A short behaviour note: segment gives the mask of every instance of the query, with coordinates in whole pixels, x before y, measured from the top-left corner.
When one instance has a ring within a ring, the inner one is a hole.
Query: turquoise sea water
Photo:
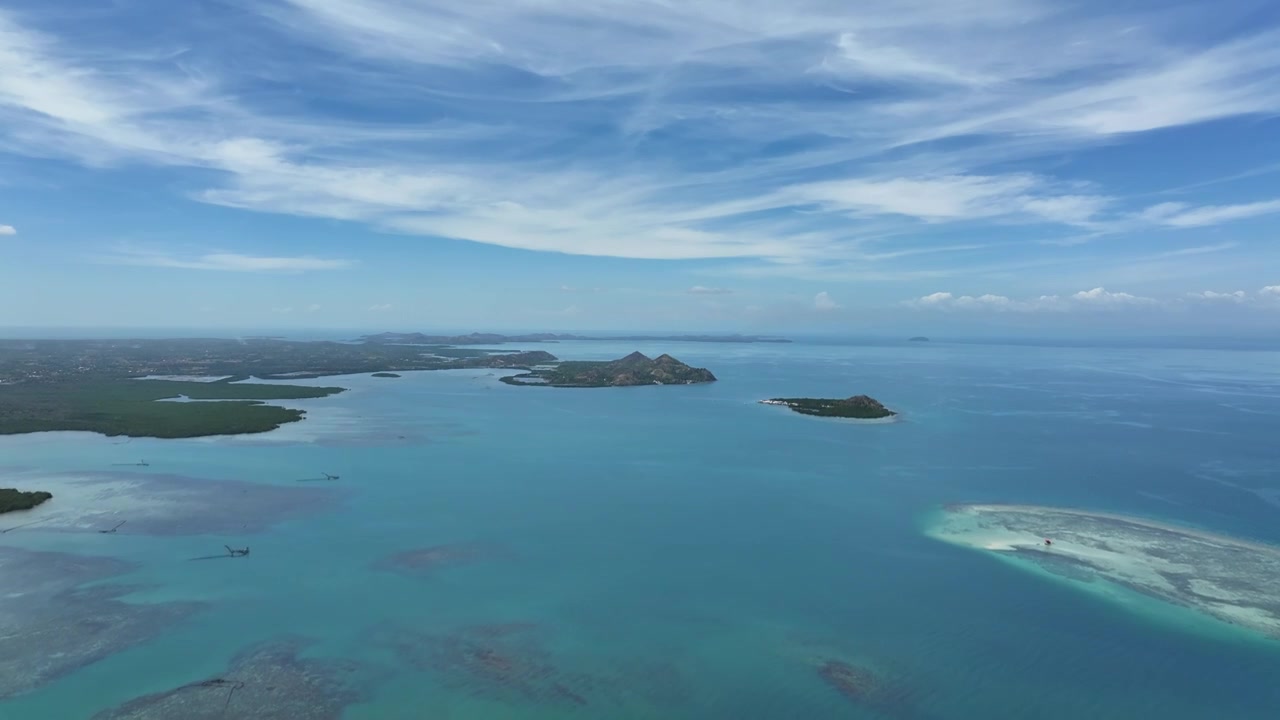
[[[354,660],[368,699],[347,709],[349,718],[1095,718],[1275,718],[1280,707],[1280,643],[1185,613],[1104,599],[925,536],[922,526],[940,505],[957,501],[1071,506],[1148,516],[1280,545],[1280,352],[1022,347],[933,343],[871,346],[562,343],[548,349],[565,358],[611,358],[630,351],[665,352],[715,371],[721,382],[705,386],[575,390],[507,387],[486,371],[406,373],[401,379],[327,378],[351,392],[296,404],[310,411],[306,421],[254,438],[119,442],[75,433],[0,439],[0,466],[22,469],[24,483],[45,473],[120,471],[298,486],[297,479],[331,471],[346,494],[337,508],[290,519],[256,535],[155,537],[42,531],[38,526],[0,536],[4,545],[121,557],[141,568],[111,581],[142,586],[131,601],[197,600],[208,606],[154,641],[126,650],[0,705],[0,719],[81,718],[136,697],[216,675],[245,647],[288,634],[311,638],[310,655]],[[586,704],[522,688],[504,689],[447,663],[416,669],[393,652],[394,639],[462,637],[468,627],[526,623],[516,642],[496,646],[545,668],[534,688],[564,685]],[[754,402],[772,396],[833,396],[868,393],[903,413],[901,423],[864,425],[805,417]],[[910,699],[879,714],[840,695],[816,671],[829,658],[873,668]],[[440,544],[469,548],[460,561],[411,577],[374,567],[387,554]],[[224,543],[254,548],[249,559],[195,564],[187,558],[218,551]],[[148,468],[114,467],[142,457]]]

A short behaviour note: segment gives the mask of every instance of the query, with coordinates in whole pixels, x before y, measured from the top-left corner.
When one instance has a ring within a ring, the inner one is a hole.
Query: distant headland
[[[843,399],[801,398],[777,398],[759,401],[761,404],[785,406],[797,413],[814,416],[874,420],[894,417],[896,413],[890,410],[877,400],[866,395],[858,395]]]
[[[720,343],[791,343],[790,339],[762,336],[733,334],[721,335],[694,334],[688,335],[585,336],[570,334],[541,333],[508,335],[489,333],[473,333],[462,335],[430,335],[417,332],[409,333],[384,332],[377,334],[363,336],[358,340],[371,344],[447,345],[455,346],[572,341],[618,341],[635,342],[654,341]]]
[[[928,342],[930,338],[923,336],[917,336],[909,338],[909,342]]]
[[[617,360],[605,362],[569,361],[550,366],[532,368],[529,373],[501,378],[503,382],[514,385],[541,385],[555,387],[614,387],[648,385],[684,385],[717,381],[715,376],[707,369],[692,367],[668,355],[664,354],[652,359],[637,351]]]

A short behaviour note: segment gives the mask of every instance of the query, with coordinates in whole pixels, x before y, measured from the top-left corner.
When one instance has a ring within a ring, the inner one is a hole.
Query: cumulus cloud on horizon
[[[1245,305],[1271,299],[1280,299],[1280,286],[1265,286],[1253,294],[1240,290],[1229,292],[1206,291],[1187,293],[1182,296],[1163,300],[1120,292],[1114,292],[1098,287],[1064,296],[1058,295],[1044,295],[1031,299],[1019,300],[996,294],[972,295],[955,295],[949,292],[937,292],[902,303],[908,307],[948,311],[963,310],[985,310],[1018,312],[1069,311],[1074,309],[1173,308],[1193,303]]]
[[[1189,293],[1188,298],[1194,300],[1199,300],[1211,302],[1223,302],[1240,303],[1246,301],[1247,295],[1243,290],[1223,293],[1210,290],[1206,290],[1198,293]]]
[[[1044,295],[1029,300],[1015,300],[1003,295],[989,294],[977,295],[955,295],[949,292],[938,292],[905,302],[908,306],[922,309],[953,310],[986,310],[1023,312],[1046,311],[1065,311],[1078,308],[1107,308],[1152,306],[1158,304],[1153,298],[1142,297],[1123,292],[1111,292],[1101,286],[1089,290],[1081,291],[1068,296]]]
[[[824,312],[838,309],[840,306],[825,290],[817,294],[814,299],[814,307],[817,311]]]

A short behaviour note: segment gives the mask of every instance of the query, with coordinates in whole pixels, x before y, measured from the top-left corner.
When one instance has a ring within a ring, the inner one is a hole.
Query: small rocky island
[[[716,381],[716,377],[708,369],[692,367],[666,354],[652,359],[639,352],[634,352],[621,359],[606,362],[574,361],[561,362],[553,366],[533,367],[528,373],[500,378],[504,382],[514,385],[540,385],[556,387],[614,387],[648,385],[683,385]]]
[[[31,509],[52,498],[52,494],[47,492],[39,491],[24,492],[11,488],[0,488],[0,514],[14,511]]]
[[[792,398],[777,398],[759,401],[763,404],[786,406],[795,412],[807,415],[871,420],[889,418],[897,415],[874,398],[864,395],[857,395],[844,399]]]

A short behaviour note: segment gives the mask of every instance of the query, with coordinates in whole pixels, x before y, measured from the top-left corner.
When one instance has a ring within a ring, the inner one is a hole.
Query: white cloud
[[[14,11],[0,11],[0,152],[69,159],[91,166],[134,163],[191,170],[197,200],[236,208],[353,221],[383,231],[549,252],[654,259],[743,258],[769,260],[787,272],[861,262],[859,246],[872,239],[899,243],[916,221],[939,223],[980,220],[1093,227],[1123,201],[1100,190],[1030,174],[990,174],[999,161],[1044,157],[1124,134],[1221,118],[1280,113],[1280,31],[1268,30],[1220,40],[1192,42],[1198,18],[1211,15],[1225,26],[1242,11],[1204,7],[1076,12],[1037,0],[872,0],[856,3],[804,0],[784,4],[729,0],[698,3],[462,0],[284,0],[252,4],[261,18],[236,16],[247,32],[272,32],[272,43],[221,44],[202,27],[180,61],[171,53],[191,27],[175,21],[162,42],[135,37],[125,49],[75,15],[41,14],[46,32],[33,31]],[[1190,227],[1277,211],[1268,202],[1244,205],[1165,208],[1148,221],[1167,227]],[[584,116],[640,143],[654,131],[676,125],[694,144],[654,143],[637,152],[582,142]],[[366,107],[365,119],[262,97],[259,70],[281,86],[333,94],[333,105]],[[706,162],[696,147],[704,137],[733,157],[758,157],[753,163]],[[206,269],[241,269],[242,261],[205,256],[176,261]],[[435,126],[386,122],[390,114],[451,117]],[[887,262],[914,262],[891,246],[878,254]],[[298,71],[299,50],[317,58]],[[127,18],[133,3],[111,9]],[[522,147],[517,156],[494,149]],[[240,57],[251,47],[264,57]]]
[[[294,308],[285,306],[287,307],[272,307],[271,312],[279,314],[287,314],[292,313]]]
[[[734,291],[730,289],[715,287],[708,287],[697,285],[689,288],[686,292],[693,295],[723,295],[732,294]]]
[[[817,294],[814,299],[814,309],[824,312],[838,309],[840,306],[825,290]]]
[[[1006,216],[1020,216],[1028,220],[1075,224],[1086,224],[1110,202],[1107,198],[1088,195],[1055,194],[1051,184],[1033,175],[1017,174],[1000,176],[954,175],[929,177],[838,180],[798,186],[790,191],[796,202],[816,204],[830,210],[865,215],[901,215],[932,222],[968,220]]]
[[[98,261],[109,264],[234,272],[293,273],[324,270],[336,270],[350,267],[354,264],[351,260],[308,257],[280,257],[254,256],[232,253],[214,253],[185,257],[157,252],[135,250],[126,247],[111,255],[100,257]]]
[[[1238,247],[1238,243],[1234,242],[1224,242],[1210,245],[1194,246],[1163,252],[1150,256],[1150,259],[1172,258],[1199,255],[1203,255],[1225,251]]]
[[[1263,287],[1255,292],[1248,292],[1241,290],[1230,292],[1223,292],[1207,291],[1188,293],[1186,298],[1188,302],[1221,306],[1238,306],[1242,308],[1265,309],[1280,309],[1280,285]]]
[[[917,305],[929,307],[938,307],[949,304],[954,301],[955,297],[952,293],[946,292],[935,292],[910,302]]]
[[[1189,299],[1211,302],[1220,302],[1241,303],[1246,301],[1247,297],[1246,293],[1242,290],[1226,293],[1222,293],[1208,290],[1197,293],[1188,293]]]
[[[1267,201],[1233,205],[1192,207],[1182,203],[1171,202],[1159,204],[1148,208],[1141,214],[1141,218],[1152,223],[1179,228],[1207,226],[1274,213],[1280,213],[1280,200]]]
[[[955,295],[949,292],[938,292],[904,303],[909,307],[950,311],[967,310],[1031,312],[1040,311],[1067,311],[1075,309],[1153,306],[1157,304],[1155,300],[1122,292],[1111,292],[1100,287],[1085,291],[1081,291],[1065,297],[1057,295],[1043,295],[1031,300],[1016,300],[1005,296],[993,294],[971,295]]]
[[[307,307],[307,312],[319,312],[323,307],[319,304],[312,304]]]
[[[13,236],[17,234],[16,228],[10,225],[0,225],[0,236]]]
[[[1150,305],[1156,302],[1150,298],[1136,296],[1125,292],[1111,292],[1102,287],[1097,287],[1090,290],[1077,292],[1070,299],[1078,303],[1096,306]]]
[[[393,308],[393,304],[387,303],[385,304],[376,304],[369,307],[368,310],[374,312],[385,312],[390,310]]]
[[[1075,85],[1038,84],[1039,93],[1025,85],[969,101],[968,106],[954,109],[964,117],[929,133],[930,139],[984,132],[1036,132],[1083,138],[1124,134],[1197,123],[1226,117],[1272,113],[1280,102],[1280,87],[1272,76],[1280,62],[1280,32],[1272,29],[1196,50],[1163,45],[1146,31],[1134,32],[1139,26],[1112,29],[1111,36],[1079,40],[1086,53],[1070,52],[1065,59],[1095,71]],[[1104,58],[1099,46],[1108,43],[1128,44],[1129,48],[1115,48],[1117,67],[1109,74],[1090,61]],[[1143,59],[1129,54],[1134,51],[1150,53]]]
[[[944,310],[984,309],[995,310],[1023,310],[1028,308],[1023,304],[1014,302],[1008,297],[992,294],[985,294],[978,296],[963,295],[957,296],[947,292],[937,292],[907,303],[908,305],[921,308],[930,308]]]

